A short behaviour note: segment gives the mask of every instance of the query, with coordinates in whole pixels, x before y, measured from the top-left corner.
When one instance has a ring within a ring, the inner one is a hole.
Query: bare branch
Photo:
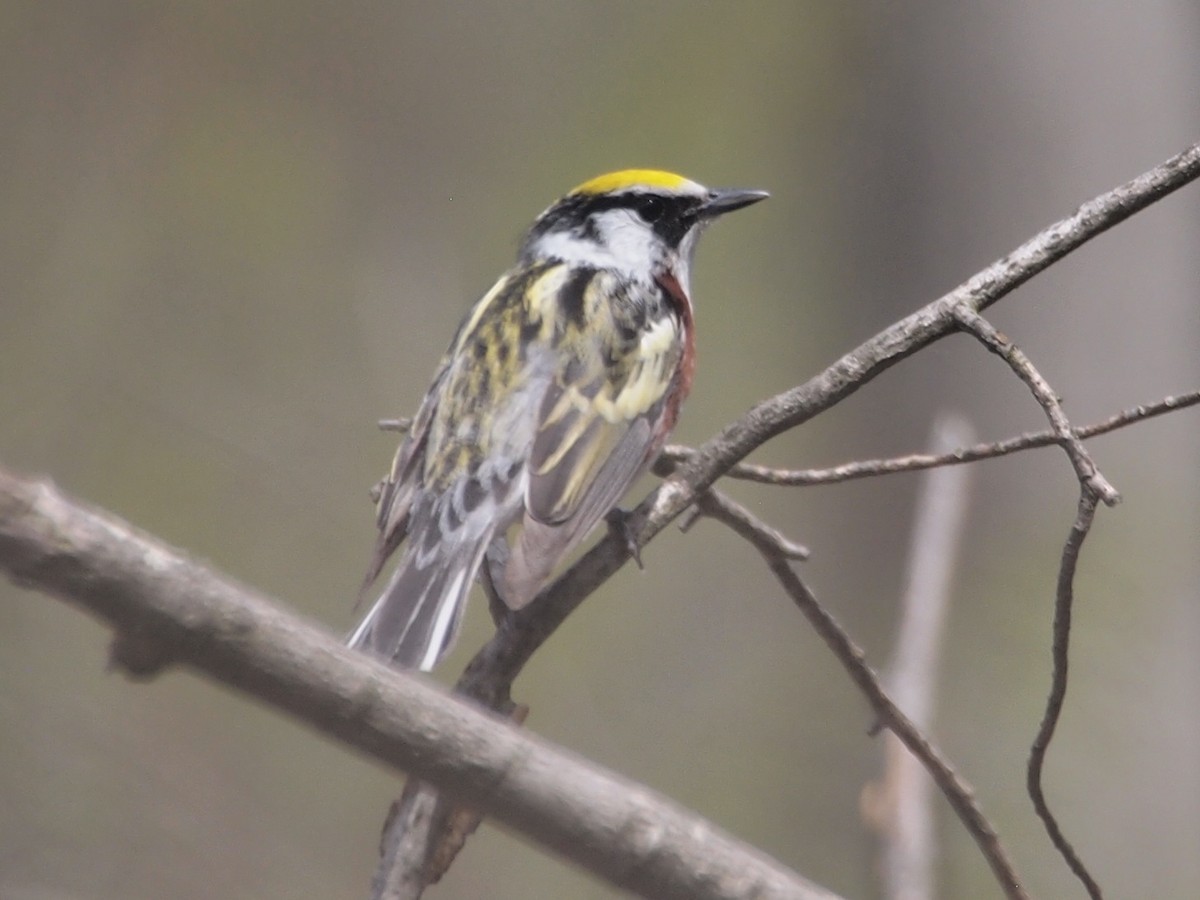
[[[847,462],[833,467],[814,469],[787,469],[739,462],[725,473],[725,477],[776,486],[803,486],[833,484],[863,478],[969,463],[1003,456],[1026,450],[1055,445],[1061,440],[1054,431],[1047,430],[1019,435],[996,442],[981,443],[936,454],[914,454],[898,457]],[[1200,390],[1166,397],[1159,401],[1126,409],[1099,422],[1071,429],[1076,438],[1086,440],[1167,413],[1200,404]],[[679,464],[695,456],[695,449],[680,445],[667,445],[655,468],[665,476],[671,474]]]
[[[171,665],[182,665],[246,693],[378,761],[438,785],[462,804],[496,819],[621,888],[647,898],[829,898],[833,896],[649,789],[589,764],[442,691],[421,678],[396,671],[342,645],[336,638],[110,515],[75,504],[48,483],[24,480],[0,468],[0,565],[17,583],[48,592],[93,614],[114,628],[113,661],[138,677],[151,677]]]
[[[794,571],[788,547],[777,542],[775,530],[765,526],[747,527],[744,515],[730,513],[729,505],[707,491],[697,501],[704,514],[726,524],[755,547],[782,586],[846,670],[872,706],[880,726],[888,728],[925,767],[983,853],[1007,896],[1013,900],[1029,900],[1014,866],[993,827],[980,808],[973,791],[931,741],[898,707],[885,690],[865,659],[865,655],[828,611],[820,603]]]
[[[1200,144],[1196,144],[1151,170],[1081,206],[1074,214],[1056,222],[949,293],[904,318],[850,352],[805,383],[763,401],[696,450],[694,455],[640,504],[628,519],[629,530],[642,547],[690,506],[728,470],[772,437],[806,422],[864,386],[893,365],[960,328],[958,310],[982,311],[1090,240],[1200,176]],[[627,542],[610,533],[502,627],[472,660],[455,688],[461,693],[497,710],[510,704],[511,685],[531,655],[587,597],[631,558]],[[409,828],[428,827],[428,821],[400,808],[392,832],[402,834]],[[420,868],[422,859],[395,857],[393,864]],[[855,678],[870,698],[869,684]],[[1019,886],[1005,884],[1005,889],[1020,891]]]
[[[1063,832],[1046,801],[1041,783],[1044,760],[1065,700],[1069,655],[1069,640],[1074,578],[1079,552],[1093,522],[1098,502],[1102,501],[1112,507],[1121,497],[1099,470],[1070,425],[1053,390],[1024,354],[980,316],[968,310],[960,310],[959,321],[993,352],[1000,356],[1029,387],[1049,418],[1053,430],[1074,466],[1080,485],[1080,502],[1076,520],[1063,551],[1056,594],[1053,646],[1054,669],[1047,707],[1031,750],[1027,776],[1028,791],[1054,845],[1094,900],[1101,898],[1101,889]]]
[[[959,328],[956,310],[960,307],[977,310],[990,306],[1054,262],[1159,199],[1200,176],[1200,147],[1199,143],[1147,173],[1082,205],[1075,214],[1049,227],[948,294],[903,319],[850,352],[809,381],[762,402],[696,450],[694,455],[635,509],[629,520],[643,546],[695,501],[698,494],[716,481],[725,471],[770,438],[804,422],[850,395],[894,364]],[[545,590],[482,648],[459,683],[459,690],[488,704],[506,701],[513,681],[531,654],[594,589],[618,570],[630,557],[624,542],[609,534]]]
[[[767,543],[786,558],[795,561],[803,561],[809,558],[809,549],[791,540],[778,530],[763,521],[737,502],[715,488],[708,488],[695,508],[698,514],[706,515],[728,526],[732,530],[756,546],[761,542]]]
[[[1092,526],[1100,498],[1084,484],[1081,489],[1076,519],[1063,549],[1057,583],[1052,644],[1053,670],[1051,688],[1042,720],[1031,748],[1027,770],[1027,790],[1053,844],[1094,900],[1102,897],[1101,889],[1063,833],[1045,798],[1042,782],[1042,777],[1046,756],[1060,717],[1066,695],[1069,663],[1069,644],[1074,593],[1074,578],[1082,546]]]
[[[1024,353],[1004,335],[978,314],[966,308],[960,308],[956,314],[962,327],[977,338],[990,351],[1003,359],[1020,379],[1029,387],[1035,398],[1045,411],[1057,440],[1061,444],[1076,472],[1078,479],[1108,505],[1112,506],[1120,501],[1120,495],[1099,470],[1081,441],[1074,433],[1071,425],[1062,409],[1060,400],[1049,384]]]

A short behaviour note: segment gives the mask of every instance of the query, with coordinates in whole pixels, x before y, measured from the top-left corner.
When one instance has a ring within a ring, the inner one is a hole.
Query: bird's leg
[[[613,507],[605,516],[605,521],[609,529],[624,545],[626,550],[640,569],[644,569],[640,554],[640,546],[631,523],[632,513],[619,507]]]
[[[504,572],[509,552],[508,544],[503,537],[495,537],[489,545],[479,572],[479,580],[483,587],[489,603],[489,611],[497,630],[507,628],[512,622],[514,613],[502,596],[499,585],[503,583]]]

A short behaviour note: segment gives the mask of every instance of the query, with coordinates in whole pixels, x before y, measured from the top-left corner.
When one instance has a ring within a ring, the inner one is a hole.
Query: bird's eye
[[[648,223],[654,223],[662,219],[667,210],[667,206],[665,202],[662,198],[654,196],[648,196],[639,201],[637,207],[637,211],[641,218]]]

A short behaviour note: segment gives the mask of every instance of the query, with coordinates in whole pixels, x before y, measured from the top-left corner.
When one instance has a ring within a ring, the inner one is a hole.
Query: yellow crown
[[[680,175],[666,171],[649,169],[627,169],[598,176],[577,186],[570,193],[574,195],[598,195],[616,192],[636,187],[660,188],[669,191],[681,190],[695,185],[690,180]]]

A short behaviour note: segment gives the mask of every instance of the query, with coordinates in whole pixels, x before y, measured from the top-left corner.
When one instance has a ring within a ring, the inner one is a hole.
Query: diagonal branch
[[[805,383],[762,402],[696,450],[695,455],[636,508],[629,522],[643,545],[694,502],[697,495],[732,466],[769,439],[807,421],[853,393],[887,369],[931,343],[960,329],[956,311],[960,306],[976,311],[989,307],[1076,248],[1200,176],[1200,147],[1199,143],[1147,173],[1084,204],[1072,215],[1052,225],[945,296],[909,315],[851,351]],[[501,630],[479,653],[460,683],[460,690],[485,702],[491,697],[507,697],[511,684],[530,655],[586,596],[630,559],[623,541],[609,535],[536,598],[519,618],[519,627]]]
[[[803,561],[808,559],[810,554],[808,548],[793,541],[777,529],[763,521],[743,506],[714,487],[707,489],[693,509],[697,517],[707,516],[724,524],[753,545],[769,544],[774,551],[793,561]],[[692,526],[690,520],[680,528],[685,531]]]
[[[705,492],[697,501],[703,514],[726,524],[758,551],[788,596],[792,599],[868,700],[880,726],[887,727],[926,768],[978,846],[1010,900],[1029,900],[1014,866],[998,835],[976,800],[974,792],[927,736],[895,704],[866,660],[864,653],[797,575],[792,564],[794,558],[790,542],[780,540],[779,533],[716,492]]]
[[[398,672],[345,646],[333,636],[110,515],[75,504],[49,483],[24,480],[0,468],[0,566],[15,582],[50,593],[89,612],[114,628],[113,661],[137,677],[151,677],[171,665],[180,664],[254,697],[379,762],[439,785],[462,803],[481,811],[621,888],[647,898],[793,898],[797,900],[835,900],[834,896],[651,790],[582,760],[445,693],[421,678]]]
[[[1200,144],[1195,144],[1150,171],[1081,205],[1074,213],[1048,227],[947,294],[896,323],[839,359],[810,380],[760,403],[700,447],[678,471],[641,502],[628,519],[629,532],[643,546],[695,502],[723,474],[772,437],[800,425],[857,391],[890,367],[960,328],[959,310],[982,311],[1087,242],[1200,176]],[[509,706],[512,683],[532,654],[589,595],[631,558],[627,542],[610,533],[502,627],[478,653],[457,683],[458,692],[497,710]],[[394,854],[388,842],[429,827],[429,819],[402,804],[392,819],[381,864],[419,872],[426,863],[420,854]]]
[[[1075,433],[1062,408],[1060,400],[1049,384],[1024,353],[1005,335],[997,330],[986,319],[970,309],[960,308],[956,317],[964,329],[973,335],[991,352],[1003,359],[1020,379],[1027,385],[1049,420],[1057,442],[1062,446],[1072,464],[1081,483],[1111,507],[1120,501],[1120,495],[1099,470],[1080,439]]]

